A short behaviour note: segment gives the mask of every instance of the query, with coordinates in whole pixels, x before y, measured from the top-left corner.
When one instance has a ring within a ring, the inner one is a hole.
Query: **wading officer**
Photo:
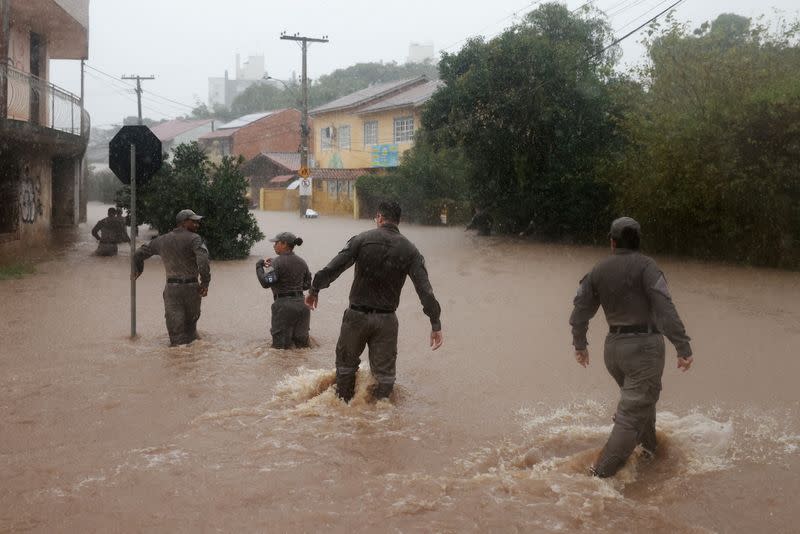
[[[305,261],[293,252],[295,247],[302,245],[303,240],[289,232],[281,232],[271,239],[277,257],[259,260],[256,265],[256,275],[262,287],[272,289],[274,300],[271,307],[271,324],[272,348],[287,349],[293,345],[299,348],[309,346],[310,311],[303,301],[303,291],[311,287],[311,274]]]
[[[98,248],[93,254],[99,256],[114,256],[118,254],[118,248],[117,244],[123,242],[130,242],[130,239],[126,231],[124,222],[117,209],[113,207],[108,209],[108,216],[98,221],[91,231],[92,236],[99,241]]]
[[[378,208],[376,218],[377,228],[360,234],[350,239],[344,249],[325,267],[316,273],[305,303],[314,310],[318,303],[318,293],[327,287],[348,268],[355,263],[355,274],[349,297],[350,307],[345,311],[336,348],[336,373],[337,395],[348,403],[354,395],[355,378],[365,346],[369,347],[370,370],[378,383],[375,398],[387,398],[391,393],[394,385],[397,350],[398,320],[395,313],[406,277],[410,277],[431,324],[430,345],[435,351],[443,342],[440,319],[440,306],[434,295],[422,255],[412,243],[398,231],[402,208],[395,202],[382,202]]]
[[[570,319],[577,363],[585,367],[589,364],[586,335],[589,321],[601,305],[610,328],[605,341],[604,356],[606,368],[620,387],[621,397],[614,418],[614,424],[610,437],[591,471],[594,476],[607,477],[614,475],[625,463],[638,443],[652,456],[656,447],[655,423],[657,402],[659,398],[665,357],[663,333],[677,349],[677,366],[684,371],[689,369],[693,361],[690,341],[668,291],[666,279],[654,260],[638,252],[640,240],[640,226],[633,218],[623,217],[612,222],[610,234],[612,255],[601,261],[581,280]]]
[[[166,324],[172,346],[190,343],[198,337],[196,325],[201,313],[201,298],[207,296],[210,278],[209,253],[201,237],[197,233],[202,217],[191,210],[186,209],[179,212],[176,217],[177,227],[168,234],[159,236],[139,248],[135,253],[136,279],[143,273],[144,260],[153,255],[161,255],[166,273],[166,284],[163,294],[165,309]]]

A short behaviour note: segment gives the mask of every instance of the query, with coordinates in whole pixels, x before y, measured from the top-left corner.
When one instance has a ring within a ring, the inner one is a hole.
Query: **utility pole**
[[[300,35],[296,33],[293,35],[288,35],[283,31],[280,36],[280,40],[288,40],[300,42],[302,49],[302,108],[301,131],[301,166],[300,173],[304,178],[308,176],[309,126],[308,128],[308,89],[307,66],[307,51],[309,43],[327,43],[328,39],[326,35],[321,38],[313,38]]]
[[[127,76],[123,75],[122,78],[124,80],[136,80],[137,84],[135,91],[137,93],[138,111],[138,124],[142,126],[142,109],[141,96],[143,91],[141,87],[141,80],[153,80],[156,78],[153,75],[145,77],[136,75]]]

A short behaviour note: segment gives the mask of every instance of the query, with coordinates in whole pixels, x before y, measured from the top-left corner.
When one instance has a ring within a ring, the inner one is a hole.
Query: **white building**
[[[236,54],[236,79],[230,79],[226,69],[224,77],[208,77],[209,90],[208,104],[211,109],[216,105],[230,107],[236,97],[243,93],[246,89],[255,83],[262,82],[266,74],[265,67],[265,59],[263,55],[248,56],[242,64],[239,54]]]
[[[407,59],[407,63],[423,63],[427,61],[433,62],[435,61],[434,50],[434,43],[429,41],[429,42],[420,43],[416,42],[411,42],[409,46],[409,54]]]

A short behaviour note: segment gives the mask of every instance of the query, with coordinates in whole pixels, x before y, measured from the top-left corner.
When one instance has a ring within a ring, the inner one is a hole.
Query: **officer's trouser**
[[[271,307],[271,322],[272,348],[287,349],[293,345],[297,347],[309,347],[310,309],[305,304],[302,296],[280,298],[274,301]]]
[[[665,356],[664,340],[661,334],[608,334],[605,343],[604,358],[607,369],[620,387],[621,397],[614,418],[614,425],[610,436],[594,468],[596,476],[607,477],[614,475],[625,463],[637,444],[654,453],[656,446],[655,426],[656,414],[656,404],[660,395]]]
[[[116,243],[106,243],[100,242],[94,254],[94,255],[99,256],[114,256],[118,254],[118,247]]]
[[[199,285],[195,283],[183,284],[167,283],[163,293],[166,323],[171,345],[187,344],[198,338],[196,325],[201,313],[201,296],[199,292]]]
[[[355,378],[360,362],[360,356],[366,346],[370,347],[368,354],[371,372],[378,383],[376,398],[388,397],[391,393],[395,379],[395,374],[397,351],[398,321],[396,313],[368,313],[347,309],[344,313],[339,337],[336,348],[336,365],[337,395],[348,402],[354,395]]]

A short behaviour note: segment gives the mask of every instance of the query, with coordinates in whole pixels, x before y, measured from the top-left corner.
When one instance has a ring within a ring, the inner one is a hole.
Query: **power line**
[[[100,82],[105,84],[112,89],[113,92],[123,97],[131,102],[136,103],[136,98],[126,91],[133,87],[128,84],[123,84],[127,87],[123,89],[116,85],[107,81],[105,79],[95,75],[90,72],[85,73]],[[147,110],[152,112],[164,118],[173,118],[176,113],[167,113],[162,110],[158,109],[143,103],[142,107]]]
[[[622,37],[617,39],[607,46],[587,59],[591,60],[594,59],[610,48],[618,44],[640,30],[641,29],[654,21],[664,14],[673,9],[685,1],[686,0],[678,0],[656,15],[652,17],[642,24]]]
[[[196,106],[191,105],[180,102],[169,98],[152,91],[148,91],[148,94],[163,100],[179,106],[193,110]],[[118,82],[119,78],[88,64],[86,64],[87,67],[105,76],[114,81]],[[131,89],[135,90],[135,86],[124,82],[122,82],[123,84]]]
[[[475,35],[480,35],[484,31],[489,28],[501,23],[513,17],[515,17],[522,11],[534,6],[534,5],[542,2],[544,0],[533,0],[524,6],[515,11],[501,19],[491,24],[486,26],[478,31]],[[447,46],[440,49],[440,51],[445,51],[452,48],[461,43],[473,37],[474,36],[467,36]]]

